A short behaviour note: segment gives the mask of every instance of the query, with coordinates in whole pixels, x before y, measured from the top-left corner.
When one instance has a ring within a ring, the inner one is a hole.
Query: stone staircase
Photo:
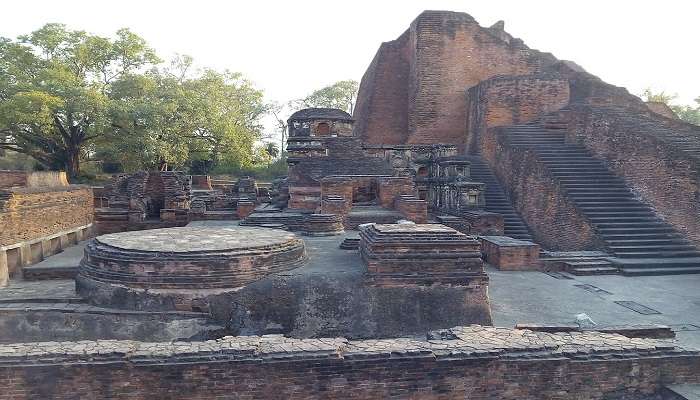
[[[510,200],[506,195],[500,184],[488,165],[479,157],[470,157],[470,168],[472,181],[482,182],[486,184],[485,191],[485,210],[491,212],[503,215],[504,221],[504,235],[517,239],[532,241],[534,240],[530,233],[527,226],[518,213],[514,209]]]
[[[638,199],[623,180],[610,171],[602,161],[596,158],[583,146],[566,143],[563,129],[545,128],[535,123],[504,128],[509,146],[526,148],[533,151],[559,183],[581,212],[592,224],[598,235],[605,243],[607,248],[615,257],[615,261],[624,275],[647,275],[700,273],[700,251],[671,226],[658,217],[652,208]]]

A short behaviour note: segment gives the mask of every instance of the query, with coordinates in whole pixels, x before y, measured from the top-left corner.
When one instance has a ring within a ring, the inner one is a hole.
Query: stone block
[[[385,286],[420,285],[441,284],[486,287],[488,280],[483,268],[479,243],[475,238],[464,234],[446,226],[437,224],[375,224],[360,229],[360,253],[366,265],[369,279],[373,284]]]
[[[540,246],[532,242],[503,236],[481,236],[481,250],[486,262],[495,267],[501,270],[538,270],[543,266],[539,259]]]

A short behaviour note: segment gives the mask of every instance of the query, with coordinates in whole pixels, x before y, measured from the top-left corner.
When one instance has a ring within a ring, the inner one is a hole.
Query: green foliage
[[[248,167],[254,161],[253,146],[260,136],[261,128],[259,120],[266,110],[262,93],[239,74],[206,70],[193,77],[188,77],[181,70],[190,66],[187,61],[175,71],[154,69],[143,75],[129,76],[116,84],[112,96],[114,103],[112,118],[115,137],[106,145],[127,170],[157,166],[163,159],[176,168],[181,168],[191,163],[206,160],[213,167],[221,163]]]
[[[694,98],[695,106],[687,105],[677,105],[671,106],[672,110],[678,115],[680,119],[685,121],[696,125],[700,125],[700,97],[699,97],[695,99]]]
[[[276,178],[287,176],[287,167],[286,158],[279,158],[268,164],[257,164],[247,167],[243,167],[229,166],[222,164],[218,166],[211,171],[211,175],[226,175],[235,177],[250,176],[262,181],[270,181]]]
[[[643,92],[641,96],[645,102],[656,102],[663,103],[668,105],[677,98],[677,94],[669,94],[662,91],[657,93],[653,92],[650,88],[646,88]]]
[[[0,147],[29,155],[38,161],[43,167],[53,169],[65,169],[71,177],[76,177],[80,170],[80,159],[90,153],[89,145],[104,135],[109,125],[108,112],[110,103],[108,93],[112,82],[122,76],[158,60],[153,52],[141,38],[125,29],[119,31],[115,40],[66,29],[62,24],[48,24],[40,29],[15,41],[4,38],[0,39],[0,127],[0,133],[6,137]]]
[[[359,86],[358,82],[353,80],[343,80],[315,91],[305,98],[300,100],[299,103],[302,107],[314,107],[337,108],[352,113]]]
[[[683,105],[673,104],[674,100],[676,100],[678,96],[675,94],[668,94],[663,91],[656,93],[648,88],[643,91],[641,97],[648,102],[659,102],[668,105],[677,116],[682,120],[691,124],[700,125],[700,97],[694,99],[695,105]]]
[[[266,144],[264,149],[268,156],[273,159],[277,157],[278,156],[280,152],[278,146],[274,143],[270,142]]]
[[[192,59],[186,56],[178,57],[167,67],[159,67],[160,61],[143,39],[126,29],[119,30],[113,39],[88,34],[82,31],[73,31],[60,24],[47,24],[42,28],[15,41],[0,37],[0,140],[0,147],[29,155],[35,159],[45,168],[66,170],[74,180],[79,174],[81,160],[97,159],[121,164],[127,171],[157,166],[163,161],[174,167],[181,168],[201,160],[214,167],[220,163],[238,168],[250,167],[260,158],[254,147],[261,135],[260,119],[267,109],[261,92],[239,74],[226,71],[222,73],[206,69],[192,74]]]

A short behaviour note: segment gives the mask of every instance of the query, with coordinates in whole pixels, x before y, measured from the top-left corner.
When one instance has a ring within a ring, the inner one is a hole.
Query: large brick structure
[[[362,80],[354,115],[356,135],[371,143],[437,143],[454,144],[463,149],[465,145],[467,108],[464,91],[484,80],[499,75],[526,75],[536,73],[556,63],[556,59],[551,55],[527,48],[522,41],[511,37],[499,25],[483,29],[469,14],[439,11],[425,11],[414,20],[407,31],[394,41],[383,43]]]
[[[630,273],[700,272],[700,242],[699,181],[700,128],[678,120],[667,106],[645,102],[621,88],[605,83],[576,64],[530,48],[504,31],[502,22],[486,29],[467,14],[428,10],[419,15],[398,39],[382,44],[363,77],[354,114],[354,135],[373,145],[448,144],[471,156],[480,167],[478,175],[487,182],[486,211],[501,212],[506,216],[506,229],[526,240],[533,238],[546,248],[557,250],[603,249],[619,259],[623,270]],[[522,229],[519,217],[529,226],[532,236]]]

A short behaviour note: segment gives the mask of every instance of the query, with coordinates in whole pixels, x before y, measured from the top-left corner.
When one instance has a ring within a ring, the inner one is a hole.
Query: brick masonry
[[[700,128],[677,120],[660,117],[650,112],[632,112],[628,109],[595,107],[583,105],[573,105],[566,110],[556,114],[555,118],[568,123],[569,140],[582,143],[596,156],[606,161],[611,170],[625,179],[641,198],[653,206],[657,213],[700,247],[700,139]]]
[[[362,79],[354,116],[356,120],[355,134],[370,143],[378,144],[419,143],[437,143],[454,144],[463,150],[466,142],[466,101],[464,90],[496,75],[526,75],[536,73],[558,61],[553,56],[530,49],[519,40],[511,37],[500,28],[482,28],[469,14],[439,11],[425,11],[416,18],[405,33],[395,41],[383,43]]]
[[[411,339],[348,340],[343,338],[290,339],[279,336],[228,337],[202,342],[147,343],[130,341],[62,342],[0,345],[0,399],[73,399],[77,398],[152,399],[338,399],[342,398],[365,399],[392,398],[430,399],[597,399],[622,398],[634,400],[658,399],[662,385],[673,383],[700,383],[700,358],[696,352],[680,348],[671,343],[654,339],[629,338],[616,334],[589,332],[553,333],[473,326],[430,332],[427,340]]]
[[[63,231],[68,231],[74,228],[91,224],[93,220],[93,196],[92,191],[89,187],[81,186],[70,186],[61,188],[21,188],[10,190],[0,190],[0,242],[0,247],[48,236]]]
[[[590,223],[567,196],[556,180],[541,163],[532,151],[526,151],[508,146],[503,136],[497,134],[498,127],[488,131],[483,143],[484,152],[483,157],[491,164],[495,174],[503,184],[514,204],[515,209],[519,212],[532,231],[537,243],[550,250],[576,250],[599,249],[604,247],[602,242],[596,235],[594,229]]]
[[[485,130],[493,127],[510,125],[529,122],[548,112],[559,110],[568,104],[570,95],[568,80],[546,75],[532,75],[534,76],[498,77],[481,82],[467,91],[468,124],[467,151],[472,154],[480,154],[482,143],[481,136],[485,134]]]
[[[541,263],[539,259],[540,246],[532,242],[501,236],[480,236],[481,250],[485,261],[496,268],[503,270],[537,270],[541,268]]]

